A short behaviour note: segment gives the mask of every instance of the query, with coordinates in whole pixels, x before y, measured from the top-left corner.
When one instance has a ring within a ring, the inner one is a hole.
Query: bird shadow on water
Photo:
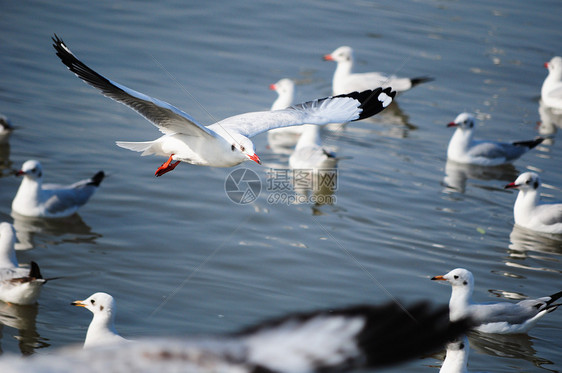
[[[13,224],[15,229],[18,242],[16,244],[16,250],[27,250],[44,245],[38,242],[47,242],[51,245],[56,245],[64,243],[92,243],[102,235],[91,230],[91,227],[86,224],[78,214],[73,215],[65,218],[47,219],[25,217],[16,213],[11,213],[14,220]]]
[[[5,327],[16,329],[18,334],[14,336],[18,343],[21,354],[24,356],[32,355],[37,349],[49,347],[50,345],[46,339],[42,338],[37,331],[36,324],[36,319],[38,312],[38,304],[24,306],[7,303],[0,301],[0,342],[6,338]],[[0,345],[0,353],[2,353],[1,343]]]

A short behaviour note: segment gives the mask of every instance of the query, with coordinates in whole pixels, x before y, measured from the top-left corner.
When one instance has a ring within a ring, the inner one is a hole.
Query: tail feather
[[[30,268],[29,276],[30,278],[39,279],[43,279],[39,267],[37,263],[33,261],[32,260],[30,264],[31,266],[31,270]]]
[[[562,304],[558,303],[559,304],[555,304],[553,303],[562,297],[562,291],[560,291],[550,296],[550,301],[549,299],[546,303],[546,310],[547,308],[548,312],[551,312],[558,308]]]
[[[541,143],[546,139],[542,137],[537,137],[536,139],[527,141],[521,141],[513,142],[513,145],[529,147],[527,148],[532,149]]]
[[[155,153],[151,150],[151,146],[153,143],[153,141],[141,142],[134,142],[116,141],[116,145],[122,148],[138,152],[142,152],[141,156],[149,155]]]
[[[410,78],[412,86],[413,87],[420,84],[434,80],[434,78],[425,76],[422,77]]]

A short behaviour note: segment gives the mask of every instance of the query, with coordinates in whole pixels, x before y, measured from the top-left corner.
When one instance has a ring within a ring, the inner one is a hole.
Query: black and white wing
[[[208,127],[214,131],[219,132],[224,131],[238,133],[248,137],[252,137],[266,131],[276,128],[309,124],[324,125],[330,123],[341,123],[363,119],[375,115],[390,105],[396,93],[389,88],[378,88],[374,90],[369,90],[319,99],[292,106],[282,110],[255,112],[242,114],[227,118]]]
[[[168,103],[148,96],[106,78],[96,72],[75,57],[74,55],[61,39],[55,35],[52,39],[56,54],[67,67],[71,71],[86,83],[97,89],[106,96],[131,108],[140,114],[156,126],[163,134],[180,133],[196,136],[207,136],[216,137],[206,127],[199,124],[188,114]]]
[[[82,373],[106,372],[118,370],[122,372],[144,372],[167,371],[198,373],[218,372],[225,373],[289,373],[344,372],[354,369],[378,367],[403,362],[440,348],[449,340],[467,331],[470,326],[466,321],[450,323],[448,317],[448,307],[434,309],[424,302],[404,310],[395,304],[378,307],[362,306],[289,315],[257,325],[229,335],[183,339],[160,338],[135,340],[131,343],[85,349],[64,349],[54,353],[38,355],[27,359],[3,356],[0,360],[0,368],[3,373],[14,372],[74,372],[78,365]]]

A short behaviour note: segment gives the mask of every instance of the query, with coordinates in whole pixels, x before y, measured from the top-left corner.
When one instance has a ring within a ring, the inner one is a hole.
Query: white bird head
[[[463,130],[471,130],[474,126],[475,122],[475,118],[472,114],[464,112],[463,112],[456,117],[454,121],[447,124],[447,127],[455,127],[459,128]]]
[[[507,189],[518,189],[521,191],[537,190],[541,184],[540,180],[539,175],[533,172],[525,172],[518,176],[515,181],[504,186]]]
[[[39,161],[33,160],[29,160],[24,163],[19,171],[17,171],[16,175],[19,176],[23,175],[25,177],[35,180],[40,180],[42,177],[42,167]]]
[[[553,74],[553,75],[558,77],[559,80],[562,79],[562,57],[556,56],[549,60],[551,61],[545,63],[544,66],[548,69],[549,73],[549,74]]]
[[[255,150],[253,142],[248,138],[240,134],[231,134],[232,139],[231,148],[233,152],[241,153],[243,156],[242,160],[245,161],[251,160],[261,165],[261,159],[255,154]]]
[[[275,83],[270,85],[270,90],[275,90],[278,94],[280,96],[288,96],[293,97],[295,84],[294,83],[291,79],[285,78],[284,78]]]
[[[471,272],[463,268],[456,268],[444,275],[435,276],[430,280],[437,280],[446,281],[450,283],[453,288],[466,289],[471,293],[474,286],[474,278]]]
[[[110,295],[103,292],[99,292],[92,295],[88,298],[84,300],[78,300],[71,303],[71,305],[83,307],[91,311],[94,315],[94,317],[98,317],[113,319],[114,315],[115,307],[115,303],[114,298]]]
[[[335,50],[330,54],[325,55],[323,58],[324,60],[329,61],[344,62],[348,62],[352,63],[353,61],[353,50],[351,47],[347,46],[341,46]]]

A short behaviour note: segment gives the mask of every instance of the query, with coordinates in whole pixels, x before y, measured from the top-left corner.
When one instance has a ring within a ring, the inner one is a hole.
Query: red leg
[[[180,162],[181,161],[177,161],[173,163],[171,163],[173,159],[172,158],[174,154],[173,154],[171,155],[170,155],[169,159],[158,168],[155,173],[155,176],[159,177],[168,172],[173,170]]]

